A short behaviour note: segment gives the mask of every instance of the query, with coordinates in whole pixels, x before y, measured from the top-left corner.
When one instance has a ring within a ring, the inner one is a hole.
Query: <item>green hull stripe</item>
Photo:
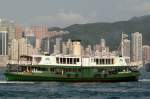
[[[6,80],[11,81],[54,81],[69,82],[113,82],[128,81],[137,81],[138,79],[139,73],[122,74],[111,75],[111,76],[100,78],[85,78],[87,77],[81,78],[82,77],[78,78],[74,78],[76,77],[72,78],[56,77],[45,76],[35,75],[25,75],[19,74],[5,73],[6,79]]]

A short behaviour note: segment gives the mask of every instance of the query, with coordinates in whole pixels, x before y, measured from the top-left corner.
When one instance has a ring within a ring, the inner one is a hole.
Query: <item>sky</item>
[[[50,26],[51,27],[57,26],[61,27],[65,27],[74,24],[81,24],[99,22],[113,22],[123,20],[127,20],[135,16],[139,16],[148,15],[150,14],[150,0],[0,0],[0,17],[6,19],[13,20],[17,23],[25,25],[35,25],[33,24],[41,25],[41,24]]]

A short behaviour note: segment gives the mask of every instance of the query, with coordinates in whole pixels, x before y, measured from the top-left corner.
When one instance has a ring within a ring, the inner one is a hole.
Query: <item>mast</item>
[[[19,38],[18,41],[18,60],[17,69],[17,74],[18,72],[19,66],[20,62],[19,64],[20,58],[20,49],[19,45],[20,47]]]
[[[3,45],[4,47],[3,42],[3,32],[2,34],[2,56],[4,51]]]
[[[123,33],[122,31],[121,38],[121,55],[123,58],[123,45],[124,47],[123,42]]]
[[[47,45],[48,43],[47,47],[47,51],[49,55],[50,54],[49,50],[50,52],[50,37],[48,35],[48,40]]]

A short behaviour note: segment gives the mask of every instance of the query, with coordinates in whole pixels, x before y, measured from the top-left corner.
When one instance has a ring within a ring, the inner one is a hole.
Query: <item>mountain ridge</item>
[[[91,44],[93,44],[92,45],[100,42],[100,38],[104,38],[106,40],[108,47],[109,45],[111,49],[115,49],[119,46],[121,38],[121,33],[123,32],[129,35],[129,40],[131,37],[131,33],[135,32],[139,32],[143,34],[143,43],[146,44],[150,44],[150,15],[146,15],[144,16],[138,17],[134,17],[129,20],[125,21],[110,22],[111,23],[107,22],[88,23],[86,24],[75,24],[62,29],[62,30],[66,30],[70,32],[69,34],[63,36],[64,39],[69,39],[67,38],[76,39],[80,39],[84,45]]]

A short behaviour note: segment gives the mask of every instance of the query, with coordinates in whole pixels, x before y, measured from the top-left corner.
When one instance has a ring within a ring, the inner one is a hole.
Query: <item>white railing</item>
[[[32,61],[22,61],[14,60],[10,60],[9,59],[8,64],[16,64],[23,65],[27,65],[32,64]]]

